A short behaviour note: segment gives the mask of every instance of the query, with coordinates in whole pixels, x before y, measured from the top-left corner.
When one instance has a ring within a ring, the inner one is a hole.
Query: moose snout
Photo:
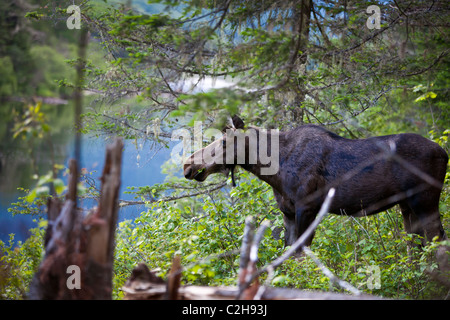
[[[192,171],[193,171],[191,166],[189,166],[185,165],[184,170],[184,175],[186,179],[192,179]]]
[[[208,175],[207,173],[206,175],[206,168],[202,166],[196,165],[192,165],[186,164],[184,167],[184,175],[186,179],[192,180],[194,179],[198,181],[204,181]]]

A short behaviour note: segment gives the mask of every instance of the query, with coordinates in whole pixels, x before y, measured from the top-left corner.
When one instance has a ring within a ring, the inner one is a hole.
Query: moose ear
[[[232,120],[233,126],[237,129],[244,129],[245,124],[244,123],[244,122],[239,116],[235,115],[232,116]]]
[[[228,124],[221,130],[224,134],[227,130],[228,129],[244,129],[245,124],[244,123],[242,119],[238,116],[237,115],[233,115],[230,119],[230,117],[226,118],[228,119]]]

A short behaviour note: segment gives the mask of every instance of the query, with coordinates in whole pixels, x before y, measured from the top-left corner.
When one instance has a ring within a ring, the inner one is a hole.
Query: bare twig
[[[68,181],[68,191],[66,195],[67,199],[72,201],[72,202],[76,203],[77,199],[77,189],[78,177],[79,175],[77,161],[79,160],[71,159],[69,161],[69,169],[70,173]]]
[[[271,263],[258,271],[253,273],[247,280],[244,287],[248,287],[254,279],[260,275],[265,272],[270,272],[278,267],[286,260],[293,255],[300,249],[304,247],[305,243],[315,230],[319,224],[327,214],[331,204],[331,202],[335,194],[335,189],[331,188],[328,193],[316,218],[300,237],[297,240],[285,253],[276,259]]]
[[[256,264],[258,257],[258,251],[259,245],[263,237],[266,230],[270,225],[271,224],[268,220],[264,220],[261,224],[257,231],[251,246],[250,251],[249,260],[250,258],[250,263],[255,264]]]
[[[321,270],[324,275],[328,277],[333,284],[337,284],[338,285],[342,288],[350,292],[355,295],[360,295],[362,291],[360,291],[349,283],[345,281],[340,279],[333,274],[315,255],[308,247],[303,247],[303,252],[311,258]]]
[[[258,259],[258,248],[266,230],[270,225],[269,221],[262,222],[255,235],[253,237],[253,226],[252,217],[248,217],[246,220],[246,224],[244,232],[243,244],[241,249],[241,253],[238,288],[239,288],[236,299],[241,299],[244,295],[246,299],[253,299],[259,288],[257,283],[252,288],[251,292],[248,292],[247,287],[257,278],[252,276],[256,273],[256,263]],[[249,245],[251,240],[251,246]]]
[[[313,233],[319,224],[322,220],[328,213],[329,208],[332,200],[335,194],[335,189],[331,188],[328,193],[316,218],[306,230],[297,240],[284,254],[273,261],[269,266],[276,268],[282,264],[286,260],[301,248],[303,247],[306,241]],[[268,267],[264,267],[260,272],[264,272],[267,271]]]
[[[161,202],[165,202],[177,200],[185,198],[192,197],[204,194],[221,189],[222,187],[226,186],[227,182],[223,180],[223,182],[213,187],[213,188],[200,191],[193,193],[170,197],[165,197],[157,199],[151,199],[147,201],[122,200],[119,201],[119,207],[123,207],[131,205],[143,205],[161,201]]]
[[[253,240],[254,233],[253,229],[254,225],[253,224],[253,218],[250,216],[245,219],[245,224],[243,237],[242,244],[240,252],[240,258],[239,269],[238,282],[239,292],[243,291],[245,284],[246,277],[247,267],[249,261],[250,253],[250,245]]]

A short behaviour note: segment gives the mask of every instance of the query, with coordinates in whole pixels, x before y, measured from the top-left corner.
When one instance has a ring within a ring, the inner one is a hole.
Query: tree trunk
[[[301,0],[296,6],[298,24],[296,32],[297,34],[297,41],[295,49],[295,59],[291,62],[295,65],[294,69],[297,71],[306,73],[307,51],[309,43],[310,23],[310,17],[312,10],[312,0]],[[298,79],[296,88],[294,89],[295,97],[292,108],[293,123],[300,124],[304,124],[304,112],[302,106],[305,99],[305,95],[306,89],[302,79]]]

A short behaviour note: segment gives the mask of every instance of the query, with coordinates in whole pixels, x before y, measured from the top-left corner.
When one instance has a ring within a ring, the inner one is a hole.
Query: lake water
[[[133,195],[125,194],[126,188],[132,186],[145,186],[163,182],[165,177],[161,172],[161,165],[170,158],[171,149],[178,141],[170,145],[170,149],[162,148],[155,153],[156,150],[151,150],[150,146],[144,142],[135,144],[135,141],[125,140],[124,145],[122,169],[122,180],[120,192],[120,199],[131,200]],[[23,196],[25,193],[17,191],[17,187],[32,189],[37,181],[28,179],[21,179],[17,177],[11,181],[6,180],[4,171],[0,176],[3,178],[0,182],[1,186],[0,199],[0,240],[5,241],[9,241],[9,234],[15,234],[15,241],[21,240],[22,241],[27,238],[29,229],[38,225],[32,220],[37,220],[37,216],[23,215],[13,215],[7,211],[12,202],[16,202],[19,196]],[[104,138],[94,137],[83,137],[82,142],[81,168],[85,168],[90,172],[95,171],[92,176],[98,181],[101,175],[103,167],[106,147],[108,143]],[[119,211],[119,221],[135,218],[146,209],[143,205],[122,207]],[[71,137],[63,147],[58,156],[64,159],[63,164],[67,167],[68,161],[73,154],[74,146],[74,139]],[[92,202],[84,201],[81,205],[83,207],[90,208],[96,204]],[[29,175],[28,170],[23,170],[25,175]],[[7,164],[3,164],[3,168],[8,168]],[[62,177],[66,184],[66,178]],[[19,158],[24,155],[18,155]]]

